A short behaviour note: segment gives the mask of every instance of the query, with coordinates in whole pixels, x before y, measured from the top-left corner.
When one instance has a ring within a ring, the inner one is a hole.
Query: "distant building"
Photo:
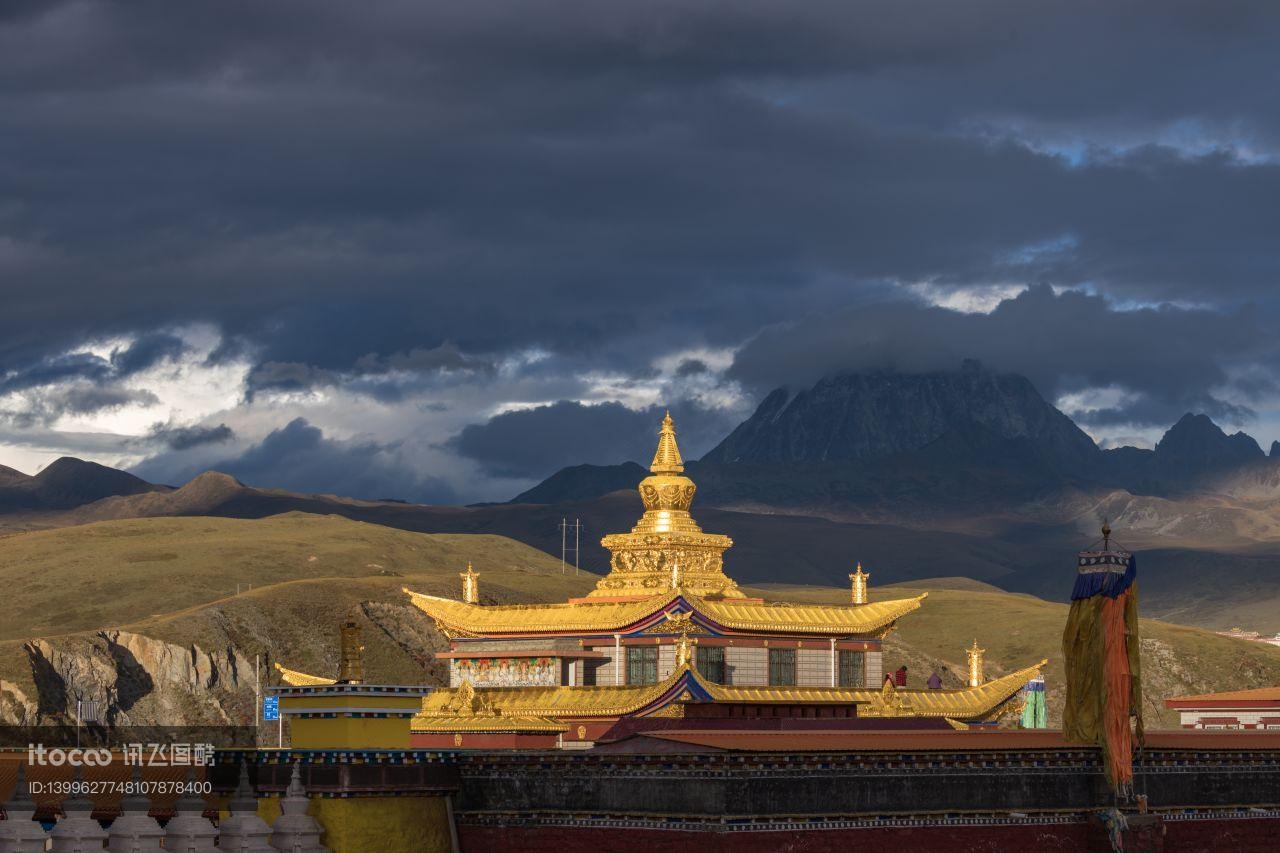
[[[1280,731],[1280,686],[1273,687],[1170,698],[1165,700],[1166,707],[1179,711],[1181,727],[1185,729],[1225,730],[1267,730]]]
[[[1280,632],[1271,637],[1263,636],[1260,632],[1254,631],[1246,631],[1240,627],[1235,627],[1227,631],[1216,631],[1217,635],[1253,642],[1260,642],[1280,646]]]

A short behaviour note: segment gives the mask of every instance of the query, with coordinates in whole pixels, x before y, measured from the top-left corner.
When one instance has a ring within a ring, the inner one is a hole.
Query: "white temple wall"
[[[768,650],[764,648],[737,647],[730,646],[725,648],[726,682],[731,685],[752,686],[764,686],[768,684]]]
[[[866,685],[871,688],[880,688],[884,679],[882,655],[882,651],[866,651]]]
[[[600,686],[611,686],[621,682],[616,681],[618,669],[613,654],[613,647],[606,649],[598,649],[608,655],[600,664],[596,670],[595,685]]]
[[[814,687],[830,687],[832,683],[831,675],[832,655],[830,649],[810,649],[802,648],[797,650],[796,671],[797,686]]]
[[[675,645],[661,645],[658,652],[657,677],[659,681],[665,680],[671,676],[675,668]]]

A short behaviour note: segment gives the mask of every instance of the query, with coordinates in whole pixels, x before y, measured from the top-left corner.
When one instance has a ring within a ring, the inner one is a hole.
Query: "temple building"
[[[449,685],[426,696],[412,721],[411,742],[415,747],[476,748],[586,744],[665,724],[762,728],[965,728],[1016,713],[1020,691],[1044,667],[1044,661],[995,680],[984,679],[981,648],[970,648],[967,686],[962,689],[906,689],[885,678],[881,644],[900,619],[918,609],[926,596],[870,601],[867,574],[860,565],[852,575],[850,603],[836,606],[770,602],[745,595],[724,570],[724,554],[733,544],[730,537],[704,532],[690,514],[697,486],[686,476],[670,415],[663,421],[649,476],[638,485],[645,512],[630,532],[605,536],[601,544],[611,552],[611,570],[588,595],[559,604],[486,606],[479,602],[480,575],[470,565],[462,575],[461,601],[405,591],[448,639]]]
[[[1215,730],[1255,730],[1280,731],[1280,686],[1167,698],[1164,706],[1179,712],[1181,728]]]

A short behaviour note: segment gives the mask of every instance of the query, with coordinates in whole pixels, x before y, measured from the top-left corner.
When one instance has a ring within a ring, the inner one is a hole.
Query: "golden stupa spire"
[[[672,418],[668,411],[662,422],[658,444],[648,476],[637,486],[645,511],[630,533],[606,535],[600,543],[611,552],[611,571],[590,595],[597,597],[646,597],[661,593],[665,589],[677,589],[699,596],[743,597],[736,584],[723,573],[723,552],[733,544],[727,536],[704,533],[689,513],[696,491],[696,484],[685,475]]]
[[[662,423],[659,435],[659,443],[650,467],[651,473],[674,475],[683,473],[684,469],[682,458],[678,447],[673,420],[668,409]]]

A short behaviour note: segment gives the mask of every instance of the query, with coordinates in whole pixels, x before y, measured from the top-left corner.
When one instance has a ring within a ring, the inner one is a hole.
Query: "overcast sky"
[[[750,2],[252,2],[8,2],[0,5],[0,463],[31,473],[61,454],[80,455],[174,484],[215,466],[257,485],[429,501],[503,500],[564,464],[645,459],[663,407],[673,407],[688,457],[708,450],[774,386],[802,386],[836,370],[952,370],[966,356],[1024,375],[1102,443],[1150,443],[1184,411],[1202,411],[1269,444],[1280,436],[1280,290],[1280,6],[1272,2]]]

